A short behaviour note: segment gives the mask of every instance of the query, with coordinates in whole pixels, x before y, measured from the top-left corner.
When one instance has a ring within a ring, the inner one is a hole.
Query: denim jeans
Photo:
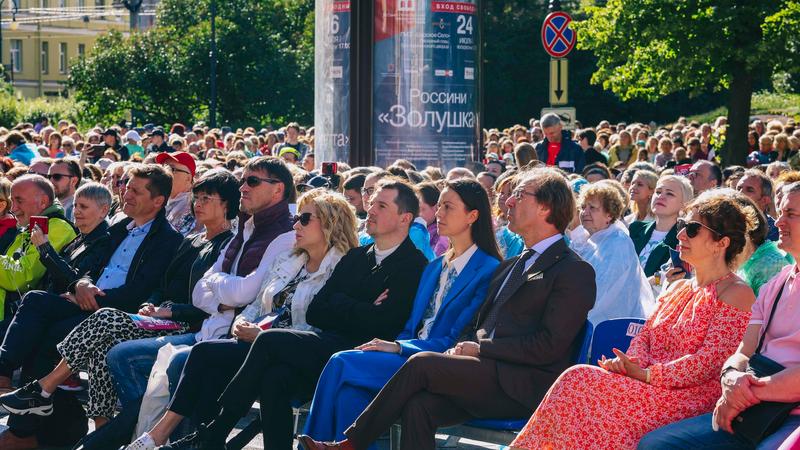
[[[721,430],[714,433],[711,424],[712,414],[709,413],[670,424],[655,430],[644,436],[639,442],[638,449],[645,450],[688,449],[699,450],[748,450],[754,448],[743,442],[733,435]],[[781,444],[800,424],[800,415],[790,415],[776,432],[768,436],[755,448],[759,450],[773,450],[778,448]]]
[[[137,404],[144,395],[151,370],[155,362],[159,349],[168,343],[176,346],[181,345],[193,346],[196,342],[194,333],[127,341],[114,346],[108,353],[106,360],[114,382],[115,388],[124,409],[131,404]],[[170,384],[170,390],[172,393],[180,378],[182,369],[191,348],[191,346],[174,355],[167,372]]]

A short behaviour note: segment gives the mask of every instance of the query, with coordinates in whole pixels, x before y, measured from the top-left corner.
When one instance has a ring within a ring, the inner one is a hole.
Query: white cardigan
[[[234,323],[241,321],[253,322],[258,318],[271,312],[273,308],[273,298],[287,286],[295,277],[306,263],[308,258],[305,253],[297,255],[291,250],[278,256],[270,268],[255,301],[249,304],[235,320]],[[330,277],[335,267],[344,254],[333,248],[327,252],[320,265],[319,269],[298,284],[292,297],[291,304],[292,329],[297,330],[312,331],[317,330],[306,322],[306,310],[313,299]]]

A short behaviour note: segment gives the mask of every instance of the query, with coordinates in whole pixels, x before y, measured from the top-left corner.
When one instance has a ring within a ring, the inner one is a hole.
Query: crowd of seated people
[[[435,449],[437,429],[477,419],[527,419],[511,446],[518,449],[785,448],[800,444],[800,402],[796,261],[800,253],[800,140],[792,122],[751,123],[759,149],[743,167],[719,167],[717,146],[726,124],[610,124],[569,132],[553,114],[524,126],[485,131],[486,159],[469,167],[424,168],[402,159],[385,168],[338,166],[324,174],[313,154],[313,131],[291,123],[281,131],[247,129],[228,132],[203,126],[129,129],[123,124],[82,134],[66,121],[56,127],[0,129],[0,404],[10,416],[0,439],[1,449],[32,449],[58,445],[83,449],[224,449],[230,433],[258,401],[265,449],[367,449],[399,421],[402,450]],[[645,323],[627,348],[577,366],[587,330],[615,318],[641,319]],[[293,404],[311,407],[303,430],[295,430]],[[162,402],[147,384],[162,378],[169,392]],[[75,393],[88,388],[83,401]]]

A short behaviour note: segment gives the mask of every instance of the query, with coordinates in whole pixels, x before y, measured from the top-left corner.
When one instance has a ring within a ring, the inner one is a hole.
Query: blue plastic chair
[[[474,419],[465,424],[469,426],[494,430],[503,431],[518,431],[522,429],[527,422],[528,418],[522,419]],[[587,358],[592,340],[593,334],[593,325],[587,320],[582,331],[582,340],[581,344],[573,358],[576,364],[586,364]]]
[[[627,351],[631,341],[639,332],[645,322],[645,319],[635,318],[616,318],[601,322],[595,326],[589,354],[589,363],[594,364],[603,356],[607,358],[615,358],[612,348],[617,348],[623,351]]]

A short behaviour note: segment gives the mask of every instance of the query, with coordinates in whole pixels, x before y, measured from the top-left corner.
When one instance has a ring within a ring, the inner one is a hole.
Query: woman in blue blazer
[[[352,350],[336,353],[329,360],[318,383],[304,432],[318,441],[343,440],[343,431],[356,419],[377,393],[411,355],[423,351],[444,352],[456,343],[471,323],[485,299],[490,280],[501,259],[492,228],[492,221],[488,195],[476,180],[460,179],[447,183],[440,196],[436,216],[440,235],[448,237],[451,246],[444,255],[434,260],[426,267],[419,285],[410,317],[403,331],[394,342],[375,339]]]

